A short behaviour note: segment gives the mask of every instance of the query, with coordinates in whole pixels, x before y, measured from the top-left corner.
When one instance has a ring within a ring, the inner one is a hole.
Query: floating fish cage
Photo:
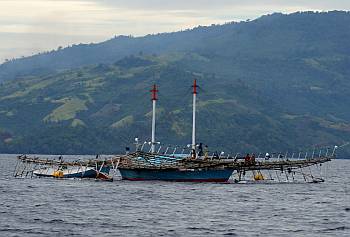
[[[327,162],[334,158],[333,154],[325,156],[297,157],[286,157],[264,158],[260,157],[253,161],[247,161],[244,157],[234,156],[221,157],[211,156],[198,156],[194,157],[187,154],[180,154],[166,155],[166,154],[138,151],[128,154],[115,156],[109,159],[102,160],[98,159],[83,161],[63,161],[63,159],[44,159],[22,155],[17,157],[17,162],[14,173],[14,177],[25,177],[29,178],[38,177],[49,177],[62,179],[67,178],[92,179],[112,181],[115,173],[119,170],[123,179],[132,180],[158,180],[181,181],[198,181],[194,175],[200,177],[199,181],[209,181],[245,183],[292,182],[323,182],[324,178],[321,172],[320,173],[322,164]]]
[[[26,155],[22,155],[17,157],[17,161],[14,172],[14,177],[20,177],[24,178],[29,177],[31,178],[36,177],[41,177],[66,178],[86,178],[102,180],[112,181],[113,177],[109,175],[113,166],[113,162],[104,160],[97,160],[99,159],[84,161],[64,161],[60,155],[59,160],[51,159],[44,159],[37,157],[30,157]]]
[[[201,170],[213,171],[224,170],[232,170],[231,180],[238,182],[249,180],[249,176],[252,181],[266,181],[268,180],[276,182],[323,182],[324,178],[322,172],[318,172],[323,163],[330,161],[334,158],[333,154],[325,156],[320,155],[300,158],[288,157],[268,158],[258,158],[253,161],[248,161],[243,157],[219,157],[211,156],[213,157],[198,156],[195,158],[187,155],[172,155],[167,156],[163,154],[157,154],[139,151],[129,155],[120,157],[118,169],[131,170],[139,172],[143,171],[142,175],[147,176],[146,171],[152,171],[152,178],[155,179],[153,171],[157,171],[161,174],[164,170],[171,171],[177,170],[178,171],[184,170],[193,172]],[[160,180],[165,175],[161,175]],[[250,176],[246,174],[251,174]]]

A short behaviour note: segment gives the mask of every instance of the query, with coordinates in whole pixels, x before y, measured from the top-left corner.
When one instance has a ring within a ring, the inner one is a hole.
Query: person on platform
[[[215,151],[213,155],[213,159],[219,159],[219,156],[217,151]]]
[[[253,153],[251,157],[251,163],[254,164],[255,164],[255,154]]]
[[[245,157],[245,162],[246,164],[250,163],[250,156],[248,152],[247,155]]]
[[[201,143],[199,143],[198,150],[198,155],[199,157],[203,156],[203,144]]]
[[[191,155],[192,159],[195,159],[196,157],[196,153],[195,149],[192,149],[191,151]]]
[[[204,150],[204,155],[206,159],[208,156],[209,151],[208,146],[209,145],[205,145]]]

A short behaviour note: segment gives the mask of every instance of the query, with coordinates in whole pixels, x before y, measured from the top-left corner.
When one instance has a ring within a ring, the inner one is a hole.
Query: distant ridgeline
[[[190,88],[193,78],[197,78],[201,88],[198,97],[198,139],[214,151],[241,152],[280,152],[345,143],[350,140],[350,13],[335,11],[326,13],[313,13],[275,14],[264,16],[252,21],[196,28],[191,30],[138,37],[121,36],[98,44],[78,45],[21,59],[12,60],[0,65],[0,152],[29,153],[76,153],[85,154],[122,152],[125,146],[130,146],[136,136],[141,140],[150,140],[151,106],[149,92],[151,86],[155,81],[159,86],[159,108],[157,112],[157,138],[164,144],[188,144],[191,140],[191,101]],[[350,156],[349,146],[339,151],[340,156]]]

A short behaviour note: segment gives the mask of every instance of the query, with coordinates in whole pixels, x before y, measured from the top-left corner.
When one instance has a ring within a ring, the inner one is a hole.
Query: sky
[[[100,42],[109,39],[116,35],[129,35],[140,36],[153,33],[178,31],[201,25],[221,24],[226,22],[253,19],[263,15],[275,12],[290,13],[298,11],[309,11],[350,10],[350,0],[0,0],[0,63],[7,59],[29,56],[41,52],[80,43]]]

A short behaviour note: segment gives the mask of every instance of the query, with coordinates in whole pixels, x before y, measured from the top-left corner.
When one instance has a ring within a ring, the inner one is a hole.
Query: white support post
[[[152,90],[151,89],[152,97],[152,102],[153,106],[152,111],[152,127],[151,144],[151,152],[154,153],[155,153],[155,143],[156,145],[155,136],[155,129],[156,123],[155,118],[156,106],[157,96],[157,92],[158,92],[156,84],[154,84]]]
[[[164,154],[165,155],[166,155],[169,149],[169,146],[168,146],[165,151]]]
[[[338,147],[339,146],[334,146],[332,154],[332,157],[334,157],[336,150]]]
[[[193,120],[192,129],[192,152],[195,154],[192,154],[195,159],[196,155],[196,103],[197,87],[198,87],[197,84],[196,80],[194,80],[193,89],[193,115],[192,122]]]
[[[193,116],[192,133],[192,149],[195,150],[196,150],[196,94],[193,94]]]
[[[162,147],[161,145],[160,145],[157,152],[159,154]]]
[[[152,118],[152,137],[151,141],[152,143],[151,148],[151,152],[154,153],[155,151],[155,116],[156,104],[156,100],[152,100],[153,105]]]

